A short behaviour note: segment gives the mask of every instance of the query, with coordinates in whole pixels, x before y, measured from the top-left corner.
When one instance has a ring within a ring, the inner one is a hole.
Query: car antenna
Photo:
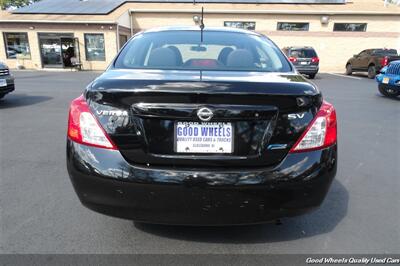
[[[203,34],[204,26],[205,28],[203,17],[204,19],[204,7],[202,7],[201,16],[200,23],[199,27],[200,25],[201,33],[201,44],[203,41]]]

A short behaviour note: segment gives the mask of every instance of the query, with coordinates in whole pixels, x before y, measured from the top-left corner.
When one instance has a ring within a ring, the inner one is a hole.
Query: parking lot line
[[[334,76],[346,77],[347,78],[359,80],[362,80],[363,78],[351,76],[346,75],[342,74],[334,73],[326,73]]]

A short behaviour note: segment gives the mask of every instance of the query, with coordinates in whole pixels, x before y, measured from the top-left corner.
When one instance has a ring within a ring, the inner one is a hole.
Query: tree
[[[39,0],[0,0],[0,9],[3,10],[10,8],[17,8],[25,6],[30,4],[34,2],[41,1]]]
[[[400,0],[384,0],[384,4],[386,7],[388,3],[390,3],[400,5]]]

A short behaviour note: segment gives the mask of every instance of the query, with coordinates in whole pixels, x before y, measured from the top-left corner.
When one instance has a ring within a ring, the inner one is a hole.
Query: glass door
[[[71,58],[74,54],[74,41],[73,34],[67,33],[38,33],[39,41],[42,63],[43,67],[49,67],[61,68],[69,64],[68,58]]]
[[[59,38],[58,39],[54,38],[41,38],[40,41],[40,47],[42,59],[43,66],[46,67],[62,67],[63,65],[62,61],[61,48],[61,42]]]

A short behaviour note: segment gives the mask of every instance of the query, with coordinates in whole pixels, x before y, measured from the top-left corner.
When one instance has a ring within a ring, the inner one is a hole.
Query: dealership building
[[[373,48],[394,48],[400,51],[400,6],[385,3],[381,0],[227,0],[132,0],[42,0],[29,6],[11,11],[0,11],[0,59],[12,68],[22,67],[28,69],[66,68],[79,66],[85,70],[104,70],[125,42],[134,34],[140,31],[156,27],[173,25],[194,26],[203,6],[204,7],[204,26],[237,27],[255,31],[266,35],[282,48],[286,46],[311,46],[315,48],[320,58],[321,71],[343,71],[348,58],[364,49]]]

